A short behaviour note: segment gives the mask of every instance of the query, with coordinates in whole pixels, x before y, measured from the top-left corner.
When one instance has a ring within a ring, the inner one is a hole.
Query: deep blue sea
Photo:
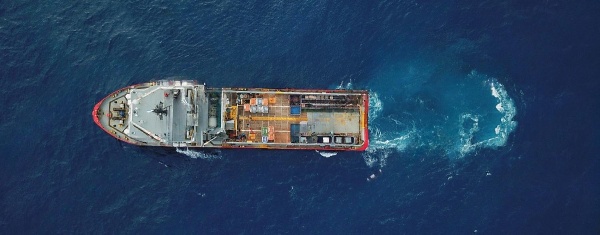
[[[0,0],[0,234],[600,234],[600,94],[600,1],[514,0],[490,1],[346,1],[192,1],[134,0],[112,1],[32,1]],[[94,124],[90,115],[94,104],[112,91],[128,85],[179,75],[216,87],[318,88],[370,89],[370,146],[367,152],[320,153],[312,151],[226,150],[218,151],[144,148],[117,142]]]

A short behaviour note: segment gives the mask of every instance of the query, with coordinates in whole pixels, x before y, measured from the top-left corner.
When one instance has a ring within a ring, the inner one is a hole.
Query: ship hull
[[[297,89],[233,88],[209,88],[192,81],[161,80],[125,87],[113,92],[96,104],[92,111],[92,118],[97,125],[112,137],[130,144],[141,146],[177,147],[194,148],[308,150],[343,151],[365,151],[369,144],[368,133],[368,92],[363,90],[319,90]]]

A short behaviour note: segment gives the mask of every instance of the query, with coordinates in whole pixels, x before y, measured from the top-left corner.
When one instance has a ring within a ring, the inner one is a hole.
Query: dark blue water
[[[257,1],[245,2],[223,1],[65,1],[2,1],[0,11],[0,234],[74,233],[247,234],[600,234],[600,98],[600,55],[600,3],[593,1],[445,1],[435,2],[359,1]],[[90,113],[94,104],[109,93],[123,86],[171,76],[185,76],[213,86],[320,88],[350,87],[372,91],[370,119],[371,146],[366,153],[331,153],[276,151],[222,151],[170,150],[134,147],[114,140],[94,125]]]

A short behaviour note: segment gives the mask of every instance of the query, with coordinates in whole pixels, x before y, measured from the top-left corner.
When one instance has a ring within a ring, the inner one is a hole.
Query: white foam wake
[[[363,158],[366,164],[370,167],[377,165],[381,167],[385,166],[388,158],[391,153],[395,151],[402,151],[410,144],[415,129],[409,130],[395,131],[403,123],[393,118],[387,118],[387,121],[394,124],[388,124],[393,126],[385,126],[380,128],[378,123],[376,121],[381,115],[383,108],[383,104],[377,92],[370,91],[369,102],[369,146],[363,154]]]
[[[212,154],[196,151],[191,150],[188,148],[183,149],[181,148],[176,148],[176,151],[181,154],[185,155],[193,159],[198,159],[198,158],[202,159],[211,160],[217,159],[221,159],[221,156],[217,154]]]
[[[460,116],[459,121],[461,128],[459,129],[460,143],[459,156],[462,157],[473,150],[480,145],[484,143],[482,142],[473,143],[475,133],[480,130],[479,125],[479,115],[476,115],[468,113],[465,113]]]
[[[492,95],[497,99],[498,103],[495,108],[504,115],[503,116],[500,121],[502,122],[495,128],[495,133],[500,137],[502,141],[494,143],[497,146],[501,146],[505,144],[507,137],[507,135],[513,131],[517,124],[513,119],[516,115],[516,109],[513,100],[509,96],[503,85],[494,80],[490,82],[490,87]]]
[[[368,112],[370,122],[373,121],[378,118],[382,111],[384,106],[380,98],[378,93],[370,90],[369,95],[369,114]]]
[[[462,113],[459,119],[460,130],[459,128],[460,142],[460,147],[458,151],[458,156],[463,157],[479,148],[485,147],[494,148],[504,146],[508,139],[508,135],[516,128],[517,122],[513,120],[516,114],[516,108],[513,101],[509,96],[504,86],[495,79],[479,74],[473,70],[468,76],[471,78],[484,79],[490,90],[491,94],[497,101],[495,108],[500,114],[500,120],[491,120],[491,123],[496,123],[493,121],[498,121],[498,123],[492,132],[481,133],[480,122],[481,115],[469,113]]]
[[[329,157],[337,155],[337,152],[321,152],[317,150],[314,150],[322,156],[326,158],[330,158]]]
[[[353,89],[353,84],[351,79],[350,78],[349,82],[348,82],[344,85],[345,82],[344,81],[340,82],[341,83],[334,88],[336,89],[344,89],[348,90]]]
[[[394,132],[386,134],[382,133],[378,127],[371,127],[372,132],[368,139],[370,139],[369,146],[363,154],[363,158],[366,164],[370,167],[377,165],[381,167],[385,166],[387,162],[387,158],[395,151],[400,152],[406,149],[412,141],[414,131],[409,131],[405,133],[399,132]]]

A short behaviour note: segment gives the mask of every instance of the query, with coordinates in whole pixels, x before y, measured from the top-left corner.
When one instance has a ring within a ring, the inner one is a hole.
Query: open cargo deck
[[[361,90],[318,90],[284,89],[232,88],[208,88],[193,81],[174,81],[163,80],[126,87],[114,92],[97,104],[92,111],[93,120],[104,130],[115,138],[135,145],[152,146],[225,148],[304,149],[329,150],[365,150],[368,145],[368,92]]]

